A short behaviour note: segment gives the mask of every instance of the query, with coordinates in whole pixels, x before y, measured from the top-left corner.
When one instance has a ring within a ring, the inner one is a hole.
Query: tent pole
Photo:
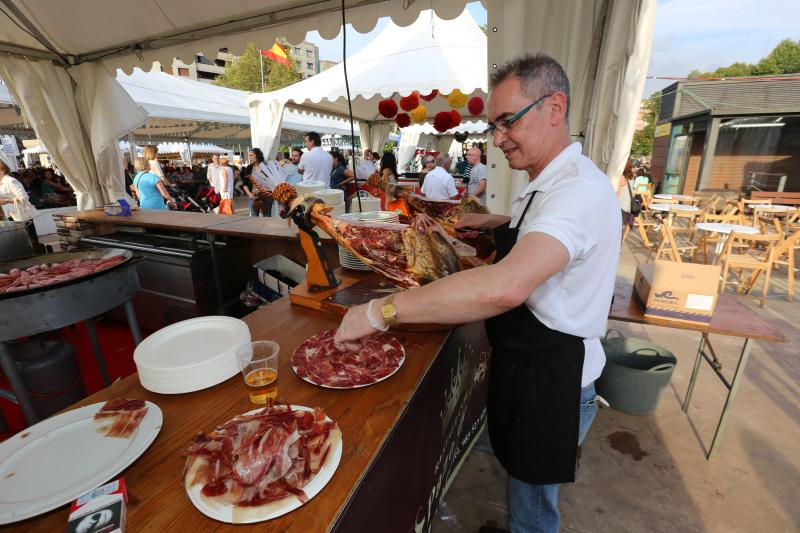
[[[189,165],[191,168],[192,160],[192,155],[191,146],[190,142],[188,138],[186,138],[185,141],[187,145],[187,148],[189,156],[188,158],[189,160]]]

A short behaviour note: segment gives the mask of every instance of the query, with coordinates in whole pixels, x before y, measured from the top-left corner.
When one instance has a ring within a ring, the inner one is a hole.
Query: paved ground
[[[625,334],[648,339],[673,351],[678,357],[679,363],[654,415],[640,417],[629,415],[607,408],[601,410],[585,442],[577,483],[562,487],[560,503],[563,532],[675,532],[712,531],[781,532],[800,531],[800,357],[800,302],[787,303],[785,268],[777,274],[764,309],[758,307],[755,296],[740,296],[745,305],[775,324],[791,339],[785,344],[754,343],[746,372],[720,445],[713,460],[707,462],[703,453],[710,443],[727,392],[708,366],[703,364],[688,417],[680,410],[700,335],[674,329],[609,322],[609,327],[618,328]],[[500,533],[506,529],[505,474],[485,441],[474,448],[446,496],[434,533],[463,532]],[[731,376],[739,354],[740,340],[717,336],[711,336],[727,376]],[[636,264],[646,259],[637,246],[624,247],[618,275],[632,279]]]

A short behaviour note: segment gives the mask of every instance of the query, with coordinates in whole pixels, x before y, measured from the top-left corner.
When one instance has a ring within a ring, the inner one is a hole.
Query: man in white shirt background
[[[330,177],[332,166],[332,156],[326,152],[321,147],[321,138],[319,134],[313,131],[307,133],[304,137],[304,141],[307,151],[302,154],[298,167],[298,173],[302,175],[302,181],[319,181],[324,183],[326,188],[330,188]]]
[[[433,200],[443,200],[454,199],[458,195],[453,176],[446,170],[450,167],[451,159],[449,155],[445,153],[441,153],[435,159],[435,168],[426,174],[424,180],[421,190],[422,194],[426,197]],[[431,157],[428,155],[426,160],[426,167],[429,166]]]
[[[220,189],[220,184],[218,180],[219,176],[219,171],[221,167],[219,155],[215,154],[216,155],[212,155],[212,161],[207,167],[207,171],[206,175],[208,183],[213,187],[218,194],[222,192]]]
[[[481,204],[486,205],[486,194],[487,174],[486,165],[481,163],[481,152],[480,148],[474,146],[467,151],[467,160],[471,167],[469,171],[469,178],[467,190],[467,195],[471,196],[475,196],[480,200]]]

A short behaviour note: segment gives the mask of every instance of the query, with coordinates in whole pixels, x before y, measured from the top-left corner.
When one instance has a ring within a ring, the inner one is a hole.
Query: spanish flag
[[[261,50],[260,54],[265,57],[273,60],[279,63],[286,65],[290,65],[290,61],[287,53],[279,43],[275,42],[270,50]]]

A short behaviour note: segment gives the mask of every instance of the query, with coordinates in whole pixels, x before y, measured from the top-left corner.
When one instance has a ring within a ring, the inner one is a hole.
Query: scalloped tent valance
[[[66,65],[102,61],[112,72],[119,67],[129,74],[134,67],[149,69],[154,61],[171,64],[173,57],[191,63],[198,52],[214,58],[221,47],[238,56],[249,41],[269,45],[278,37],[284,37],[291,43],[301,43],[309,31],[316,30],[326,39],[335,38],[341,30],[340,1],[321,0],[301,2],[294,0],[238,0],[234,3],[208,0],[145,0],[134,2],[126,0],[69,0],[6,0],[4,5],[7,16],[0,18],[0,51],[31,58],[51,59]],[[420,10],[433,8],[442,19],[452,19],[462,12],[466,0],[432,0],[428,1],[388,0],[345,0],[348,21],[360,34],[371,31],[379,18],[389,16],[398,26],[408,26],[418,18]]]
[[[394,120],[382,117],[378,111],[378,103],[382,98],[404,96],[416,90],[425,95],[436,89],[445,95],[456,89],[468,95],[479,95],[485,97],[488,89],[486,36],[465,8],[458,16],[451,20],[444,20],[430,11],[424,11],[408,28],[390,24],[366,47],[347,58],[347,68],[354,119],[369,123]],[[330,69],[277,91],[252,95],[247,99],[251,107],[277,102],[291,108],[347,116],[348,105],[344,74],[344,65],[340,63]],[[441,95],[424,103],[431,121],[436,112],[451,109],[445,97]],[[469,113],[464,106],[460,111],[467,121]]]

